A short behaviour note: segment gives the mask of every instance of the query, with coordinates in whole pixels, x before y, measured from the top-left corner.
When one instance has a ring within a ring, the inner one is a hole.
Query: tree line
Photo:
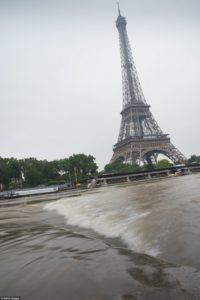
[[[106,165],[104,168],[104,173],[124,173],[131,172],[144,171],[149,169],[159,169],[168,168],[172,166],[174,165],[167,159],[162,159],[157,162],[156,163],[149,166],[144,164],[145,165],[140,166],[136,164],[124,164],[122,160],[119,159],[115,161]],[[200,156],[195,155],[191,155],[187,162],[189,164],[196,163],[200,163]]]
[[[74,183],[86,181],[88,179],[95,176],[98,168],[97,164],[95,163],[95,159],[92,155],[78,154],[74,154],[68,158],[50,161],[44,160],[39,160],[35,158],[15,159],[17,158],[4,158],[0,157],[0,182],[1,186],[5,189],[19,188],[24,187],[32,187],[40,185],[50,185],[57,184]]]
[[[43,160],[39,160],[35,158],[15,159],[17,158],[4,158],[0,157],[0,189],[9,189],[27,187],[33,187],[41,185],[51,185],[64,184],[68,183],[73,184],[85,182],[89,179],[103,173],[117,173],[136,172],[146,170],[150,167],[148,165],[140,166],[136,164],[124,164],[122,160],[117,160],[104,166],[104,170],[99,173],[97,172],[98,168],[95,159],[92,155],[78,154],[74,154],[68,158],[60,159],[51,161]],[[156,169],[167,168],[173,165],[166,159],[162,159],[155,164],[151,166],[151,168],[158,168]],[[200,163],[200,156],[192,155],[188,160],[188,164],[195,163]]]
[[[200,163],[200,156],[195,155],[190,155],[192,156],[188,159],[188,163],[190,164],[195,163]]]
[[[141,166],[140,166],[136,164],[124,164],[122,160],[120,159],[106,165],[104,168],[104,173],[122,173],[135,172],[144,171],[150,169],[158,169],[167,168],[171,166],[173,165],[166,159],[159,160],[156,164],[149,165],[145,164]]]

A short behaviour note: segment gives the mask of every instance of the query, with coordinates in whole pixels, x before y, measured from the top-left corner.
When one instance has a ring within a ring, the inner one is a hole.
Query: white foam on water
[[[124,194],[114,190],[112,191],[102,193],[92,194],[86,194],[79,197],[65,198],[49,203],[44,206],[44,210],[56,210],[61,215],[65,217],[66,221],[69,225],[82,227],[83,228],[91,229],[99,234],[109,238],[121,238],[123,242],[127,244],[129,248],[136,251],[150,254],[155,256],[159,253],[159,249],[154,245],[145,240],[138,230],[138,223],[149,215],[149,211],[137,211],[131,198],[123,199]]]
[[[4,236],[9,235],[9,233],[4,231],[1,231],[0,234],[0,236]]]

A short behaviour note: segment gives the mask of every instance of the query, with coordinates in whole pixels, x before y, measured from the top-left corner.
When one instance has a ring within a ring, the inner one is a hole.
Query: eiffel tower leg
[[[147,153],[144,158],[144,161],[146,161],[146,163],[150,166],[154,165],[153,164],[153,159],[152,155]]]
[[[166,148],[166,156],[170,158],[174,164],[181,164],[186,162],[187,160],[185,156],[171,143],[169,143],[169,146],[167,150]]]

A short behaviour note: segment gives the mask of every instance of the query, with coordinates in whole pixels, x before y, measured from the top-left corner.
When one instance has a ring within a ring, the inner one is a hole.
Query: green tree
[[[35,158],[27,158],[23,160],[22,161],[22,169],[24,177],[24,181],[25,186],[31,186],[33,187],[44,183],[43,180],[41,172],[41,163]]]
[[[136,164],[126,164],[120,159],[118,159],[113,162],[109,164],[105,165],[104,169],[104,173],[119,173],[134,172],[141,171],[142,169],[142,167],[141,167]]]
[[[160,169],[165,168],[167,168],[173,165],[168,161],[170,160],[167,159],[161,159],[163,160],[159,160],[156,164],[156,168]]]
[[[85,180],[90,177],[95,175],[98,168],[95,162],[95,158],[91,155],[79,154],[74,154],[68,158],[57,160],[52,161],[42,160],[38,160],[35,158],[27,158],[19,160],[12,158],[0,158],[0,183],[4,185],[6,189],[10,187],[14,188],[18,186],[23,181],[23,186],[32,187],[39,185],[43,185],[56,184],[63,183],[71,181],[78,181]]]
[[[191,155],[191,156],[188,160],[188,162],[189,164],[194,163],[200,163],[200,156],[195,155]]]
[[[74,181],[81,181],[86,179],[90,177],[95,175],[97,171],[98,167],[95,162],[95,158],[91,155],[86,155],[82,153],[80,154],[74,154],[68,158],[68,170],[70,173]]]
[[[8,163],[7,163],[9,175],[10,187],[15,188],[21,186],[22,182],[22,178],[21,167],[20,161],[15,158],[11,157],[13,158],[8,159]]]
[[[8,163],[7,159],[1,158],[0,156],[0,183],[4,185],[7,189],[8,188],[10,180],[9,169],[7,163]]]
[[[0,158],[0,183],[2,183],[6,188],[13,187],[18,187],[21,182],[21,167],[20,163],[17,159],[13,158]]]
[[[46,160],[38,160],[35,158],[27,158],[29,159],[24,159],[22,163],[22,168],[24,176],[25,182],[25,186],[30,186],[45,185],[49,183],[51,180],[52,184],[53,182],[58,183],[60,179],[59,168],[59,166],[58,161],[50,161],[50,162]]]

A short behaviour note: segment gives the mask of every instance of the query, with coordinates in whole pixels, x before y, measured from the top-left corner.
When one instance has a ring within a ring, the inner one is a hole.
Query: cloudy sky
[[[47,0],[0,0],[0,35],[1,39],[0,58],[0,157],[34,157],[51,160],[67,157],[75,153],[84,153],[94,155],[101,169],[112,157],[112,145],[116,143],[120,124],[120,113],[122,106],[122,92],[120,58],[117,30],[115,26],[117,15],[116,1],[112,0]],[[127,19],[127,29],[137,69],[146,100],[151,106],[151,110],[164,133],[169,133],[172,141],[185,155],[200,154],[199,120],[200,110],[200,0],[121,0],[121,12]]]

